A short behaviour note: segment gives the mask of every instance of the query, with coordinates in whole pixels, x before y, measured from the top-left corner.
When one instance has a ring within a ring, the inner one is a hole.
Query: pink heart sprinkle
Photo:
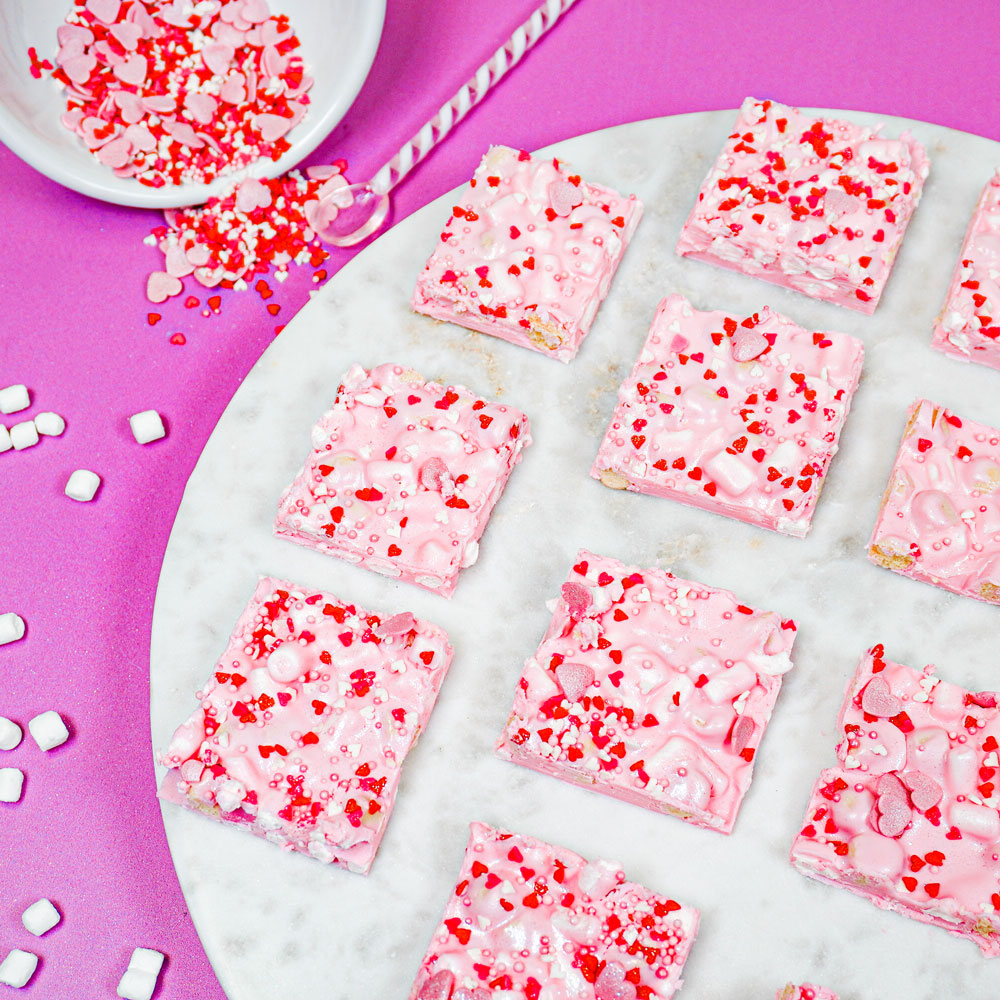
[[[237,189],[236,196],[236,206],[239,211],[249,213],[258,208],[266,208],[272,203],[272,197],[270,189],[257,178],[248,178],[241,183]]]
[[[100,21],[106,24],[111,24],[117,20],[120,7],[120,0],[87,0],[86,9]]]
[[[163,271],[154,271],[149,276],[147,282],[147,297],[151,302],[159,304],[180,293],[183,287],[182,283],[178,278]]]
[[[492,992],[482,988],[478,988],[471,990],[460,986],[451,996],[451,1000],[491,1000]]]
[[[562,599],[566,602],[570,615],[575,619],[581,618],[592,604],[592,596],[590,590],[584,585],[573,582],[567,582],[562,585],[561,592]]]
[[[757,358],[768,348],[769,343],[765,337],[756,331],[740,327],[733,335],[731,341],[732,358],[738,362],[746,362]]]
[[[186,250],[187,259],[196,267],[202,267],[208,264],[211,257],[211,253],[209,247],[202,243],[195,243]]]
[[[266,21],[271,15],[266,0],[245,0],[242,8],[241,15],[243,19],[251,23],[258,23]]]
[[[637,994],[636,987],[625,979],[625,969],[619,963],[611,961],[606,964],[594,983],[595,1000],[636,1000]]]
[[[313,165],[305,168],[305,173],[310,180],[317,180],[324,181],[342,172],[340,167],[334,163],[329,165]]]
[[[877,820],[876,825],[879,832],[884,836],[895,838],[902,834],[912,819],[912,812],[905,799],[894,795],[886,795],[880,797],[877,802]]]
[[[222,281],[224,274],[224,270],[221,266],[216,268],[204,267],[197,267],[193,276],[202,286],[211,288],[216,286]]]
[[[97,64],[96,57],[89,52],[66,60],[60,64],[72,82],[82,84],[86,83]]]
[[[732,738],[732,743],[733,749],[736,754],[741,754],[748,744],[755,730],[755,725],[752,719],[744,715],[739,717],[734,727]]]
[[[113,25],[110,29],[110,34],[128,51],[134,51],[137,47],[138,42],[142,35],[142,31],[134,22],[122,21]]]
[[[136,86],[140,86],[146,79],[148,67],[146,58],[137,53],[132,53],[121,63],[115,66],[113,70],[115,76],[124,83]]]
[[[185,98],[185,108],[189,116],[200,124],[206,125],[212,122],[218,107],[218,101],[210,95],[198,92],[189,92]]]
[[[583,200],[580,189],[567,181],[557,180],[548,185],[548,195],[551,207],[557,216],[568,216],[574,208],[582,204]]]
[[[247,99],[247,93],[244,84],[242,75],[238,74],[230,74],[225,80],[220,90],[219,96],[221,100],[227,103],[236,105],[241,104]]]
[[[449,475],[447,467],[441,458],[434,456],[427,461],[421,468],[419,474],[419,482],[425,489],[435,491],[441,490],[444,479]]]
[[[425,982],[416,1000],[449,1000],[454,986],[454,976],[449,970],[441,970]]]
[[[176,102],[174,98],[168,95],[147,95],[142,97],[142,103],[143,107],[147,112],[159,115],[168,114],[174,111],[176,107]]]
[[[972,703],[983,708],[993,708],[997,707],[998,692],[994,691],[982,691],[969,694],[969,697]]]
[[[943,797],[943,788],[938,782],[922,771],[916,770],[910,770],[899,775],[902,782],[910,791],[910,797],[913,804],[920,812],[925,812],[940,802]]]
[[[215,75],[224,75],[228,70],[235,54],[235,50],[231,45],[217,44],[211,44],[200,50],[203,60],[208,69]]]
[[[129,125],[125,132],[125,135],[131,143],[134,150],[145,152],[149,152],[156,148],[157,142],[153,135],[145,125],[139,124]]]
[[[902,704],[898,698],[891,693],[889,686],[885,679],[880,676],[875,676],[869,682],[862,693],[861,706],[865,713],[880,718],[891,718],[899,714],[902,710]]]
[[[305,217],[308,225],[316,234],[321,235],[340,212],[332,201],[326,200],[311,199],[303,205]]]
[[[91,30],[80,25],[62,24],[57,30],[57,38],[59,45],[64,47],[71,41],[75,44],[79,45],[81,49],[93,42],[94,36]]]
[[[595,674],[592,668],[584,664],[568,662],[557,665],[555,672],[557,680],[567,700],[571,703],[579,701],[583,694],[595,681]]]
[[[261,57],[261,66],[264,74],[268,77],[280,77],[284,75],[287,70],[289,61],[288,57],[282,56],[274,47],[267,47],[263,49]]]
[[[165,254],[165,268],[168,274],[177,278],[182,278],[194,272],[195,266],[189,260],[187,256],[180,246],[175,245],[168,248]]]
[[[401,635],[417,628],[416,618],[409,612],[403,612],[392,616],[379,624],[374,630],[375,634],[381,637]]]
[[[292,119],[279,115],[266,113],[255,116],[254,124],[259,131],[263,140],[268,143],[272,143],[283,137],[293,125]]]
[[[97,153],[97,159],[104,165],[116,169],[124,167],[128,161],[131,150],[131,144],[126,137],[121,136],[109,142],[100,148]]]
[[[880,797],[893,797],[906,800],[906,791],[902,783],[895,773],[889,772],[881,775],[876,784],[876,794]]]
[[[122,118],[129,126],[138,123],[145,115],[140,98],[135,94],[126,90],[115,90],[112,95],[114,102],[121,112]]]

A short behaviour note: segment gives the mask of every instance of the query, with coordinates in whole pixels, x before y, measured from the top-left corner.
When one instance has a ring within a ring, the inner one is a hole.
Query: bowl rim
[[[209,198],[222,195],[244,177],[273,178],[293,168],[317,148],[343,118],[353,104],[370,72],[376,56],[384,27],[387,0],[366,0],[359,6],[364,16],[355,47],[360,56],[353,64],[335,100],[309,124],[310,113],[302,124],[308,124],[308,128],[277,161],[264,157],[243,169],[220,177],[208,184],[185,184],[161,188],[146,187],[128,178],[118,178],[108,169],[106,180],[78,176],[72,168],[72,160],[50,154],[35,138],[35,133],[0,102],[0,141],[26,163],[52,180],[71,190],[105,202],[133,207],[165,209],[204,204]]]

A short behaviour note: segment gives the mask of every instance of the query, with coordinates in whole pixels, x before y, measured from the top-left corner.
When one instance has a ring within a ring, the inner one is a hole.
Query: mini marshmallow
[[[33,739],[43,751],[49,751],[66,742],[69,736],[69,732],[61,717],[57,712],[51,710],[40,714],[28,722],[28,729]]]
[[[64,418],[55,412],[46,411],[36,415],[34,419],[34,423],[37,430],[40,435],[51,436],[59,436],[64,432],[66,424]]]
[[[0,768],[0,802],[15,803],[21,799],[24,776],[23,772],[16,768]]]
[[[159,973],[164,961],[164,955],[151,949],[136,948],[130,960],[128,968],[122,977],[116,993],[125,1000],[150,1000],[155,989]]]
[[[0,412],[7,414],[18,412],[29,407],[30,399],[26,386],[19,384],[0,389]]]
[[[4,717],[0,717],[0,750],[8,751],[16,748],[20,743],[23,737],[23,733],[20,727],[12,721]]]
[[[87,502],[93,499],[101,483],[101,478],[94,472],[83,469],[78,469],[71,474],[65,488],[66,495],[79,502]]]
[[[0,645],[13,642],[21,639],[25,632],[25,622],[20,616],[13,612],[8,612],[0,615]]]
[[[129,419],[132,432],[137,442],[141,444],[146,444],[164,437],[166,433],[161,416],[154,410],[148,410],[132,415]]]
[[[61,915],[50,900],[43,898],[28,907],[22,914],[22,922],[26,930],[37,937],[41,937],[61,922]]]
[[[5,425],[0,424],[0,453],[10,450],[13,446],[8,429]]]
[[[15,450],[22,450],[38,444],[39,436],[33,420],[29,420],[13,425],[8,432],[13,446]]]
[[[17,949],[12,949],[0,965],[0,983],[17,988],[24,987],[32,977],[37,967],[38,957],[34,954]]]

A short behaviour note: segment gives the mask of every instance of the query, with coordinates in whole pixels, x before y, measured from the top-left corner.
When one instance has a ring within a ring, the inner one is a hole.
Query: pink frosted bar
[[[868,548],[870,560],[905,576],[993,604],[1000,602],[1000,430],[967,420],[927,400],[919,400],[910,406],[907,424]]]
[[[328,595],[265,576],[238,622],[214,673],[198,694],[200,708],[176,732],[159,760],[170,769],[161,784],[160,797],[224,822],[233,823],[282,847],[367,875],[391,815],[402,763],[427,722],[453,654],[444,631],[405,612],[384,618]]]
[[[646,1000],[669,1000],[682,985],[682,972],[698,928],[699,912],[626,880],[618,863],[602,860],[589,862],[571,851],[525,836],[474,823],[457,884],[418,973],[409,1000],[488,1000],[499,996],[520,1000],[614,1000],[640,997]]]
[[[660,302],[644,347],[631,373],[619,390],[618,403],[590,474],[608,486],[665,497],[791,535],[805,537],[860,376],[864,352],[862,342],[846,334],[809,332],[765,307],[750,317],[695,310],[682,296],[674,294]]]
[[[528,660],[517,688],[512,713],[497,746],[497,753],[508,760],[653,810],[668,813],[704,827],[729,833],[752,776],[753,762],[780,689],[783,674],[789,670],[796,625],[772,612],[759,612],[739,602],[730,592],[679,579],[662,570],[644,569],[582,551],[561,590],[549,628],[534,656]]]
[[[815,985],[806,983],[799,985],[789,983],[783,989],[778,991],[776,1000],[839,1000],[838,996],[831,991]]]
[[[514,466],[531,440],[526,416],[516,409],[480,398],[465,387],[427,382],[411,369],[387,363],[368,371],[355,364],[345,376],[333,406],[312,430],[313,450],[300,474],[280,498],[274,533],[391,577],[412,582],[450,598],[461,569],[472,565],[478,557],[478,542]]]
[[[747,98],[741,107],[734,129],[706,179],[680,235],[677,252],[791,288],[809,296],[868,313],[875,311],[909,220],[918,203],[929,166],[924,148],[905,131],[897,141],[881,137],[878,129],[843,121],[822,119],[778,103]]]
[[[1000,370],[1000,168],[984,189],[970,224],[943,309],[935,325],[932,346],[946,354],[964,361],[976,361]]]
[[[492,335],[567,362],[575,356],[608,290],[626,247],[640,220],[643,208],[636,198],[584,181],[559,160],[536,158],[501,145],[488,150],[468,187],[457,199],[438,246],[420,274],[411,304],[420,313]]]
[[[837,721],[844,737],[837,748],[840,765],[822,772],[814,789],[803,826],[792,847],[791,861],[804,875],[851,890],[878,905],[973,940],[987,956],[1000,957],[1000,794],[996,793],[1000,771],[1000,713],[997,708],[998,692],[973,693],[934,677],[932,666],[920,671],[886,660],[881,644],[862,658]]]

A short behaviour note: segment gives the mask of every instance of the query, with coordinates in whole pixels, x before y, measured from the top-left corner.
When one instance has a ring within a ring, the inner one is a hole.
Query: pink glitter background
[[[0,765],[21,767],[27,776],[22,803],[0,807],[0,954],[18,946],[42,955],[40,969],[23,995],[33,1000],[112,995],[134,945],[154,946],[169,956],[157,995],[160,1000],[218,1000],[223,997],[188,914],[164,839],[149,750],[148,661],[151,612],[162,554],[187,476],[228,400],[275,333],[307,301],[310,268],[273,287],[280,313],[272,319],[255,293],[225,294],[221,314],[207,321],[177,300],[159,309],[165,319],[150,329],[143,285],[159,254],[141,242],[160,217],[85,199],[53,184],[0,146],[0,216],[4,221],[0,283],[0,386],[23,381],[33,393],[31,415],[51,408],[67,417],[66,433],[25,452],[0,456],[0,611],[17,610],[29,623],[25,640],[0,649],[0,713],[21,723],[52,707],[66,717],[73,735],[65,746],[43,755],[28,738],[18,750],[0,755]],[[397,221],[467,177],[491,140],[530,149],[598,128],[649,117],[738,106],[748,93],[797,105],[857,109],[916,118],[1000,139],[1000,108],[987,89],[1000,61],[995,5],[987,0],[947,6],[931,0],[887,0],[872,14],[844,2],[794,4],[776,25],[772,5],[758,0],[721,0],[683,7],[646,0],[580,0],[548,38],[396,193]],[[348,159],[350,176],[362,179],[391,155],[533,8],[536,0],[389,0],[384,37],[372,72],[354,107],[311,160]],[[64,924],[39,941],[22,930],[20,911],[45,895],[64,913]],[[164,413],[170,436],[144,449],[132,441],[126,416],[149,407]],[[92,467],[105,479],[95,503],[75,504],[61,494],[69,472]],[[332,275],[351,255],[337,250],[326,268]],[[188,337],[183,347],[168,343],[178,330]]]

